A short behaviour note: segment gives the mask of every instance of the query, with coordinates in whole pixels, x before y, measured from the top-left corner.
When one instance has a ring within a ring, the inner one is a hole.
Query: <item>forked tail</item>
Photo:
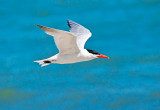
[[[46,59],[42,60],[33,61],[38,63],[42,66],[40,67],[46,66],[52,63],[50,60]]]

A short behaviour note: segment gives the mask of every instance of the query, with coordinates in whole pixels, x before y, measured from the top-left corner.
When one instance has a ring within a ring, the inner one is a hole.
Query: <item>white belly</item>
[[[81,55],[77,54],[70,54],[66,55],[58,55],[58,56],[55,62],[53,63],[63,64],[74,63],[78,62],[87,61],[94,59],[93,57],[86,57],[85,55],[85,57]]]

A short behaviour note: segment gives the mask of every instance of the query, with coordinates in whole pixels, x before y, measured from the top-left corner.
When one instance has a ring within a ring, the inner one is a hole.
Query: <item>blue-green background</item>
[[[160,110],[160,0],[0,0],[0,110]],[[96,59],[92,61],[65,65],[54,64],[41,68],[38,64],[33,62],[34,60],[38,60],[50,57],[58,52],[54,42],[53,38],[47,35],[34,24],[38,24],[64,30],[69,30],[66,21],[68,18],[83,25],[92,31],[92,36],[85,45],[86,48],[95,50],[110,57],[110,60],[102,59]]]

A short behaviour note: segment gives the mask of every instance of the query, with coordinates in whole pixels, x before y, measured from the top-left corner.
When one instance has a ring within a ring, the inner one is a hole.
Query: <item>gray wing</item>
[[[54,36],[54,40],[56,45],[58,49],[60,54],[72,54],[76,53],[80,51],[77,45],[76,41],[76,37],[69,32],[64,31],[60,30],[47,27],[39,25],[36,25],[43,30],[48,34],[52,36]]]
[[[84,49],[84,46],[86,42],[91,36],[92,35],[90,31],[81,25],[73,21],[69,20],[67,20],[68,25],[70,29],[70,32],[78,38],[76,40],[78,48],[80,49]]]

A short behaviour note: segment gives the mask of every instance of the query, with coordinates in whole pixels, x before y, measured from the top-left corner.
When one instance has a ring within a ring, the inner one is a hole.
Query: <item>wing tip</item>
[[[67,22],[70,22],[72,20],[68,19],[67,18]]]
[[[46,31],[50,29],[51,29],[51,28],[40,25],[35,25],[37,26],[43,30]]]
[[[39,25],[36,24],[36,26],[40,27],[38,28],[43,28],[45,26]]]
[[[67,19],[67,23],[69,27],[70,29],[71,27],[70,21],[72,20]]]

